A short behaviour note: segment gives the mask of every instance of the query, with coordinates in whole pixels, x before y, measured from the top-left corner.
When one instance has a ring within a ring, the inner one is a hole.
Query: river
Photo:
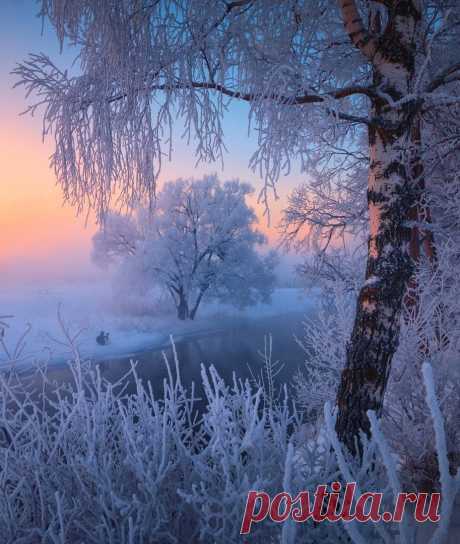
[[[250,378],[260,375],[264,367],[264,360],[259,352],[263,352],[266,339],[268,347],[269,334],[272,339],[272,362],[279,360],[283,365],[276,379],[278,385],[289,382],[299,367],[303,365],[305,354],[295,340],[294,335],[302,339],[305,313],[285,313],[277,316],[228,320],[222,328],[192,334],[181,338],[175,342],[182,382],[189,388],[194,381],[196,394],[203,400],[203,392],[200,375],[202,363],[206,368],[213,364],[227,383],[231,383],[233,372],[240,378]],[[151,382],[154,394],[157,398],[163,396],[163,381],[167,376],[167,370],[164,360],[163,352],[174,367],[172,345],[168,343],[163,346],[145,350],[128,356],[107,358],[98,362],[103,377],[112,383],[118,381],[129,370],[132,360],[137,362],[136,371],[144,383]],[[60,381],[70,377],[68,368],[64,363],[49,368],[49,378]],[[133,392],[134,386],[132,382],[128,384],[128,392]]]

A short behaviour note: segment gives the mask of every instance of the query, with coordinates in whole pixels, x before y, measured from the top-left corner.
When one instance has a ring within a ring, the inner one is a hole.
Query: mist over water
[[[157,392],[166,374],[162,351],[166,352],[172,363],[170,336],[174,338],[184,379],[189,382],[200,381],[200,364],[215,365],[224,376],[230,379],[234,370],[238,370],[239,378],[252,377],[248,365],[257,376],[263,362],[259,352],[264,350],[264,341],[271,333],[273,341],[273,361],[278,360],[285,364],[279,378],[290,378],[304,357],[293,336],[302,337],[302,319],[313,311],[314,304],[313,297],[292,286],[294,257],[284,256],[277,269],[278,283],[270,304],[261,303],[243,310],[212,302],[205,302],[194,321],[182,322],[178,320],[168,299],[156,304],[153,294],[135,296],[129,291],[122,296],[117,290],[110,273],[89,267],[86,279],[81,268],[75,268],[73,280],[68,268],[69,276],[54,279],[46,275],[26,278],[12,275],[11,280],[0,287],[0,315],[13,316],[8,320],[7,341],[13,347],[30,323],[30,331],[25,339],[23,366],[31,366],[35,360],[48,360],[54,372],[61,373],[64,368],[63,363],[73,357],[70,347],[66,346],[58,319],[58,311],[71,334],[78,334],[77,346],[82,357],[100,364],[105,376],[112,381],[117,379],[129,369],[130,360],[138,360],[138,370],[145,379],[151,379]],[[110,343],[105,346],[97,345],[96,337],[102,329],[110,333]]]
[[[124,357],[113,357],[93,362],[99,366],[102,377],[112,383],[117,383],[125,376],[134,364],[136,373],[145,385],[150,382],[155,398],[162,398],[164,380],[169,380],[165,357],[175,374],[175,350],[182,383],[189,392],[194,383],[194,393],[197,398],[196,408],[202,410],[206,405],[201,375],[202,369],[207,369],[212,365],[231,388],[234,378],[260,382],[262,376],[266,379],[266,361],[263,353],[270,354],[270,336],[272,342],[271,361],[276,369],[275,384],[280,389],[285,383],[289,385],[295,373],[304,364],[305,354],[295,340],[295,336],[302,337],[304,313],[291,313],[278,316],[264,317],[259,319],[237,318],[222,320],[220,329],[203,331],[197,334],[189,334],[177,339],[172,347],[170,339],[163,345],[141,351]],[[59,364],[50,368],[49,378],[64,381],[71,379],[71,373],[67,365]],[[132,380],[128,379],[126,393],[133,393],[135,389]]]

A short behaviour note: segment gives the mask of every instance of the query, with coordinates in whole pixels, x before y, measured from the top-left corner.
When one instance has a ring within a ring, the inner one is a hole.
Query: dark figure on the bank
[[[107,332],[101,331],[97,337],[96,338],[96,342],[100,345],[107,345],[109,342],[109,333]]]

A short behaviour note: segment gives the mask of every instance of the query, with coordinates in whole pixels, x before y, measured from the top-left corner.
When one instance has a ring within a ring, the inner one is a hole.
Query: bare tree
[[[141,1],[42,0],[42,14],[50,19],[61,41],[78,44],[82,74],[74,76],[60,70],[45,55],[35,55],[15,70],[20,82],[39,97],[37,104],[44,105],[45,132],[53,131],[57,145],[52,161],[66,198],[80,208],[89,202],[103,216],[115,192],[128,205],[146,196],[153,200],[157,173],[165,154],[169,157],[174,115],[182,116],[188,137],[196,137],[198,159],[215,160],[222,157],[224,146],[221,120],[231,99],[249,103],[249,120],[258,131],[258,148],[250,162],[266,179],[260,197],[266,201],[269,189],[274,187],[281,173],[289,172],[294,158],[307,170],[317,159],[323,139],[349,148],[367,132],[369,161],[368,184],[369,245],[366,278],[358,299],[357,312],[338,396],[337,434],[354,453],[359,431],[370,432],[367,410],[380,411],[393,355],[397,346],[402,302],[413,268],[410,252],[428,237],[407,225],[407,220],[422,219],[418,203],[425,190],[422,149],[424,117],[459,104],[458,85],[460,70],[458,47],[445,47],[459,42],[460,5],[444,0],[171,0]]]

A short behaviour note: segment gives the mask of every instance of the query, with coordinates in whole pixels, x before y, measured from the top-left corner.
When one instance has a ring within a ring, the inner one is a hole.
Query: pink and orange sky
[[[42,141],[40,116],[19,115],[27,105],[22,88],[12,89],[14,78],[10,73],[16,63],[24,59],[29,52],[44,52],[52,57],[62,66],[68,66],[73,59],[71,50],[60,54],[57,41],[50,29],[45,27],[43,35],[41,19],[36,17],[37,6],[33,0],[3,0],[0,39],[0,281],[4,283],[40,280],[73,279],[92,276],[98,272],[90,260],[91,238],[96,228],[92,219],[85,226],[85,216],[77,216],[71,207],[63,204],[60,188],[56,184],[54,174],[49,167],[49,157],[52,152],[52,139]],[[248,161],[255,148],[255,139],[247,137],[246,105],[234,105],[225,122],[227,153],[223,172],[218,164],[195,166],[193,151],[177,138],[172,161],[164,167],[160,181],[191,176],[197,177],[204,173],[217,172],[222,179],[238,177],[251,183],[258,193],[263,181],[248,168]],[[276,223],[288,193],[301,180],[299,176],[282,179],[279,186],[280,200],[272,203],[272,226]],[[267,226],[265,219],[261,218],[260,228],[268,234],[272,242],[276,239],[276,230]],[[258,214],[262,216],[263,206],[253,202]]]

